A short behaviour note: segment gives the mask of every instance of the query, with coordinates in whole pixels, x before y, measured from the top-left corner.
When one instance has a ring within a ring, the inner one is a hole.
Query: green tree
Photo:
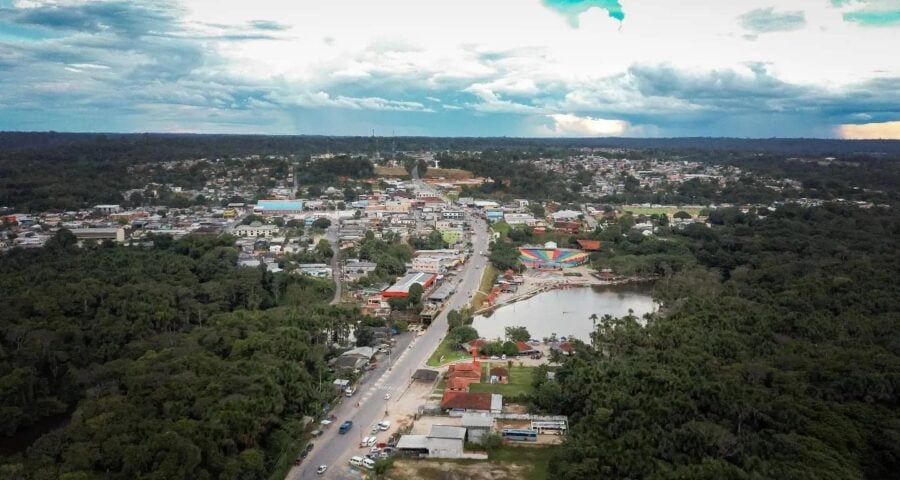
[[[518,326],[510,326],[505,328],[505,338],[510,341],[515,342],[523,341],[527,341],[531,339],[531,336],[526,327]]]

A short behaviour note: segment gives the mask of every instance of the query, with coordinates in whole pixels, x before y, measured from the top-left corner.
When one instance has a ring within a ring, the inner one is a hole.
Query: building
[[[395,297],[405,297],[409,296],[409,289],[414,284],[418,284],[422,286],[423,290],[428,288],[433,284],[437,277],[435,274],[422,272],[409,272],[394,284],[382,292],[382,296],[386,298]]]
[[[96,212],[103,214],[110,214],[119,212],[121,210],[121,206],[117,204],[103,204],[99,205],[96,205],[93,207]]]
[[[397,443],[396,448],[405,454],[431,458],[461,458],[465,455],[463,447],[466,436],[466,428],[453,426],[433,425],[428,435],[403,435]]]
[[[278,233],[279,229],[276,225],[264,225],[259,222],[254,222],[249,225],[240,225],[234,228],[235,235],[242,237],[266,238],[270,238]]]
[[[465,217],[465,212],[461,210],[444,210],[440,213],[442,218],[448,220],[463,220]]]
[[[443,410],[458,414],[467,413],[502,413],[502,395],[487,393],[482,393],[445,391],[440,404]]]
[[[343,270],[344,275],[355,277],[363,276],[375,270],[377,266],[376,262],[363,261],[350,261],[344,265]]]
[[[490,383],[507,384],[509,380],[509,374],[507,369],[502,367],[492,367],[489,372],[490,379]]]
[[[481,443],[484,437],[489,434],[493,427],[494,421],[493,417],[485,414],[470,413],[466,413],[462,415],[461,426],[466,429],[467,441],[474,443]]]
[[[562,221],[574,221],[578,220],[582,213],[577,211],[571,210],[561,210],[551,214],[552,219],[557,222]]]
[[[127,236],[127,231],[123,228],[77,228],[69,231],[80,241],[91,239],[94,240],[113,240],[117,242],[124,242]]]
[[[504,216],[504,220],[507,224],[512,225],[517,225],[532,224],[537,220],[531,214],[517,213],[506,213]]]
[[[601,248],[601,241],[597,240],[578,239],[577,242],[580,248],[586,251],[599,251]]]
[[[493,210],[486,210],[485,215],[487,220],[492,223],[498,221],[503,220],[504,216],[504,212],[501,210],[491,209]]]
[[[326,264],[298,264],[298,271],[300,274],[317,278],[329,278],[332,272],[330,266]]]
[[[303,211],[303,202],[298,200],[259,200],[254,208],[254,212],[265,215],[285,215],[298,214]]]

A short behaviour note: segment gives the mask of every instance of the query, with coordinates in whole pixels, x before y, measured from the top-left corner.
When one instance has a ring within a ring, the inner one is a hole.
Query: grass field
[[[488,293],[489,293],[493,286],[498,274],[497,270],[489,263],[484,270],[478,290],[473,297],[471,304],[471,310],[476,311],[481,308]]]
[[[450,180],[454,180],[469,179],[475,177],[472,172],[460,169],[455,169],[429,168],[426,173],[426,178],[444,178]]]
[[[509,383],[505,384],[501,384],[479,383],[470,385],[470,392],[483,392],[499,394],[510,397],[520,397],[531,392],[532,388],[532,381],[535,369],[534,367],[525,367],[513,366],[510,370],[506,361],[496,361],[492,362],[482,362],[482,378],[484,382],[489,381],[488,371],[492,367],[501,367],[509,369]],[[513,360],[514,366],[517,361]]]
[[[473,460],[397,460],[387,473],[386,478],[394,480],[418,479],[431,480],[467,479],[476,480],[549,480],[548,463],[558,447],[537,448],[505,446],[491,453],[487,461]]]
[[[651,207],[629,206],[625,205],[618,208],[619,211],[624,212],[630,212],[634,215],[649,215],[665,213],[671,218],[673,214],[679,211],[684,211],[694,217],[698,215],[701,209],[700,207]]]
[[[446,338],[441,342],[433,353],[426,362],[427,366],[434,367],[451,362],[470,358],[470,355],[462,350],[459,345],[453,344]],[[443,361],[441,361],[441,357],[443,357]]]
[[[474,177],[473,173],[462,169],[432,169],[427,170],[425,178],[442,178],[450,180],[456,180],[469,179]],[[401,167],[385,166],[375,167],[375,175],[382,177],[410,177],[405,168]]]

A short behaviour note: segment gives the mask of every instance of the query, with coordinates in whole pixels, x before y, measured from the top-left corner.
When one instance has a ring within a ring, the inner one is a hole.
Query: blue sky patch
[[[543,0],[543,3],[548,7],[560,13],[566,17],[573,26],[577,26],[579,16],[591,8],[599,8],[607,11],[609,16],[621,22],[626,17],[619,0]]]

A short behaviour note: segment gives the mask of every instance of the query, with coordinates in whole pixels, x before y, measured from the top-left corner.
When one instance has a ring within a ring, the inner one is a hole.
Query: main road
[[[331,412],[338,418],[319,438],[314,440],[315,447],[299,467],[294,467],[288,474],[287,480],[310,480],[318,478],[341,479],[360,479],[360,473],[349,468],[348,461],[351,456],[360,455],[359,442],[361,437],[369,435],[369,429],[384,418],[386,403],[383,392],[392,391],[392,401],[397,401],[411,381],[411,376],[416,369],[421,368],[442,340],[447,330],[447,315],[450,310],[465,307],[479,287],[482,275],[487,262],[486,256],[488,245],[487,227],[482,219],[471,217],[473,253],[457,277],[446,281],[457,281],[456,288],[443,311],[438,315],[424,334],[414,339],[406,351],[392,352],[398,358],[392,361],[391,368],[384,372],[383,362],[379,367],[381,374],[377,379],[367,378],[354,396],[347,398]],[[346,420],[351,420],[354,426],[346,435],[338,434],[338,425]],[[316,475],[316,468],[320,465],[327,465],[328,469],[324,475]],[[376,389],[375,383],[380,384],[383,390]]]

